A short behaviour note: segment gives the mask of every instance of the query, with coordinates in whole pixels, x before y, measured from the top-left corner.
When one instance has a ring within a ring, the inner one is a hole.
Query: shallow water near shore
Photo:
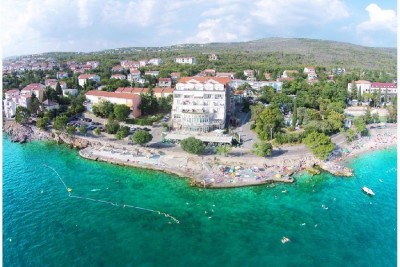
[[[187,180],[159,172],[111,165],[80,158],[77,151],[47,142],[35,142],[23,145],[12,143],[5,137],[3,143],[3,266],[251,266],[396,266],[396,197],[397,149],[392,149],[374,152],[360,156],[349,163],[356,173],[354,178],[337,178],[325,173],[312,177],[304,174],[298,177],[295,184],[211,190],[190,187]],[[42,164],[50,166],[57,171],[74,195],[118,203],[120,206],[69,197],[66,189],[56,174]],[[167,213],[179,220],[179,225],[167,217],[149,211],[124,207],[123,204],[131,205]],[[365,184],[377,194],[373,197],[368,196],[360,190]],[[281,240],[283,236],[289,237],[290,242],[282,244]]]

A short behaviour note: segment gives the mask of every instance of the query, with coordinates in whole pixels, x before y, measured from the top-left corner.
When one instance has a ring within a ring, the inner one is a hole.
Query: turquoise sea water
[[[364,155],[354,160],[351,165],[355,170],[355,178],[339,178],[324,174],[311,178],[303,174],[294,185],[279,185],[271,188],[264,186],[217,190],[206,190],[190,187],[188,181],[163,173],[117,166],[81,159],[76,151],[47,142],[35,142],[23,145],[15,144],[4,138],[3,143],[3,266],[396,266],[396,159],[397,153],[396,148]],[[122,204],[119,206],[68,197],[68,193],[56,174],[42,164],[47,164],[57,170],[67,185],[73,189],[72,194]],[[136,209],[123,208],[122,203],[165,212],[179,219],[180,225],[158,214]],[[370,198],[360,190],[365,185],[373,189],[376,195]],[[292,241],[282,245],[281,239],[285,235]]]

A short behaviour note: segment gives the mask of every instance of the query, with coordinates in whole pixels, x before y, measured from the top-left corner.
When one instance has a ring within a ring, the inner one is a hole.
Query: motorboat
[[[283,237],[281,240],[282,243],[284,244],[290,241],[290,239],[286,237]]]
[[[374,196],[375,194],[371,189],[365,186],[362,188],[362,192],[363,191],[369,195],[370,195]]]

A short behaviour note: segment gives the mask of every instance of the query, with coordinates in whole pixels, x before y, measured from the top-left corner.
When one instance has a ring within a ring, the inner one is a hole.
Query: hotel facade
[[[229,119],[234,110],[233,92],[230,86],[231,78],[213,77],[182,77],[177,83],[173,94],[172,121],[172,127],[176,130],[192,132],[208,132],[217,129],[222,129],[226,127]]]

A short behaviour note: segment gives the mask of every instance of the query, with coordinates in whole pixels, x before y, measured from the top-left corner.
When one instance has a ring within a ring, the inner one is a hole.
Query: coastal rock
[[[77,137],[72,136],[64,133],[55,133],[54,140],[58,143],[64,143],[70,145],[74,148],[81,149],[88,147],[90,144],[90,142],[88,140]]]
[[[33,131],[30,126],[26,125],[22,125],[15,122],[9,122],[11,123],[6,123],[4,126],[3,131],[11,136],[11,141],[14,142],[24,143],[32,140]]]

